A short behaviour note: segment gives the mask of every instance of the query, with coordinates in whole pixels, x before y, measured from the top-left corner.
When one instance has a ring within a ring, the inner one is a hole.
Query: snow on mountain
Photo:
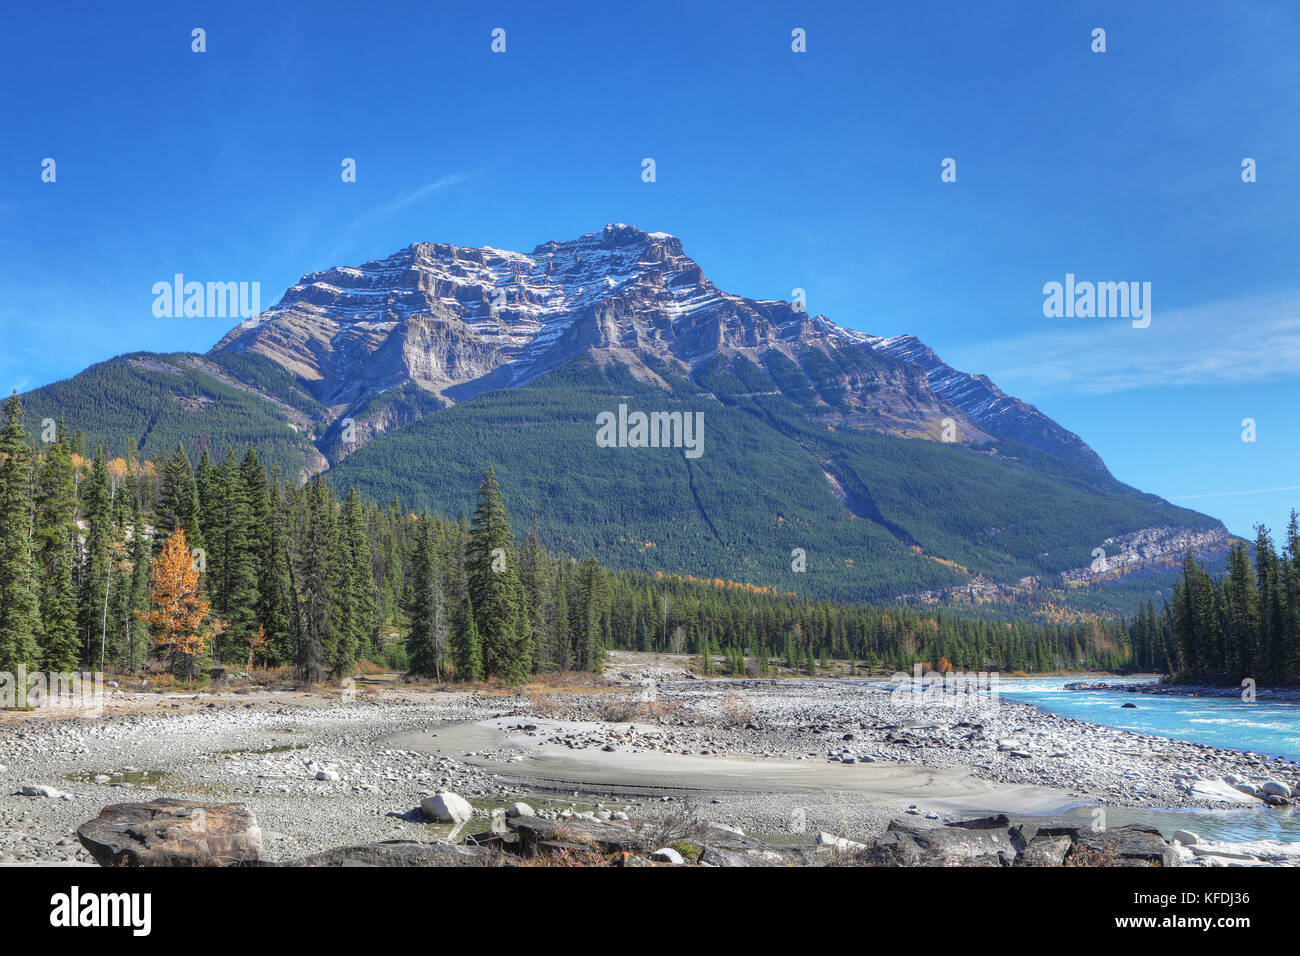
[[[408,382],[444,401],[458,401],[491,389],[520,386],[582,354],[605,352],[644,374],[640,359],[650,356],[681,362],[688,373],[741,355],[763,369],[775,350],[808,374],[819,408],[839,423],[937,440],[944,419],[957,421],[962,441],[979,445],[1001,434],[1105,470],[1099,458],[1077,437],[983,377],[955,371],[912,335],[885,338],[845,328],[783,300],[751,300],[716,288],[673,235],[616,223],[575,239],[540,243],[530,253],[422,242],[358,267],[342,266],[304,276],[270,310],[233,328],[213,349],[261,352],[311,384],[317,398],[341,416],[376,394]]]

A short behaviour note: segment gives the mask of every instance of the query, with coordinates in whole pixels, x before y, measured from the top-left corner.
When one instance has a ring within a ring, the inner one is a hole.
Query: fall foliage
[[[174,668],[184,668],[188,676],[192,676],[196,660],[202,656],[206,645],[206,634],[202,623],[209,610],[209,602],[199,596],[199,572],[187,545],[183,529],[176,528],[165,544],[153,568],[150,592],[152,609],[138,616],[152,626],[154,644],[171,650]]]

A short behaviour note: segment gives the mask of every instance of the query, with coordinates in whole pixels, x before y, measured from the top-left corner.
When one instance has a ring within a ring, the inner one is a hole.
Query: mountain
[[[62,415],[93,438],[149,456],[175,446],[252,445],[301,479],[328,468],[334,484],[452,514],[471,506],[465,492],[490,463],[497,468],[515,516],[535,520],[548,545],[578,556],[594,554],[611,565],[730,579],[844,599],[947,599],[987,580],[1011,598],[1130,608],[1133,588],[1113,606],[1089,593],[1121,572],[1090,573],[1096,547],[1140,557],[1119,562],[1123,576],[1154,569],[1138,595],[1165,586],[1164,566],[1189,546],[1205,555],[1223,550],[1228,535],[1217,521],[1122,485],[1083,440],[982,376],[958,372],[912,335],[880,337],[846,329],[786,301],[750,299],[718,290],[673,235],[616,224],[574,240],[544,242],[529,253],[418,242],[385,259],[306,275],[272,308],[230,330],[207,356],[128,354],[26,396],[32,420]],[[599,445],[597,417],[636,418],[636,412],[703,416],[703,450]]]

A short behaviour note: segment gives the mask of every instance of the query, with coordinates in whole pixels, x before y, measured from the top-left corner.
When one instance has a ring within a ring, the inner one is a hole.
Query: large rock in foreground
[[[262,833],[253,814],[244,804],[215,805],[165,798],[145,802],[108,805],[98,817],[77,828],[80,842],[101,866],[222,866],[257,863],[262,849]]]
[[[440,866],[482,866],[488,863],[486,851],[480,847],[442,843],[424,843],[413,841],[394,840],[332,849],[280,864],[284,866],[329,867],[417,867]]]
[[[420,806],[423,816],[427,819],[439,822],[459,824],[466,822],[473,818],[473,807],[469,802],[455,793],[440,791],[422,800]]]
[[[948,826],[921,826],[905,820],[892,820],[885,833],[867,841],[865,848],[851,852],[860,864],[877,866],[1180,866],[1178,851],[1153,828],[1134,824],[1095,831],[1088,827],[1049,821],[1013,825],[1005,815],[958,822]]]

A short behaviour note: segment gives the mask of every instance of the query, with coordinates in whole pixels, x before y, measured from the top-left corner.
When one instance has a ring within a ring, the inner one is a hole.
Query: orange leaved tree
[[[210,603],[200,598],[198,591],[200,573],[186,543],[184,531],[177,527],[168,539],[152,569],[150,594],[152,609],[137,615],[152,626],[154,644],[170,650],[173,671],[184,669],[187,679],[192,679],[195,663],[204,653],[207,636],[202,623],[209,610]]]

